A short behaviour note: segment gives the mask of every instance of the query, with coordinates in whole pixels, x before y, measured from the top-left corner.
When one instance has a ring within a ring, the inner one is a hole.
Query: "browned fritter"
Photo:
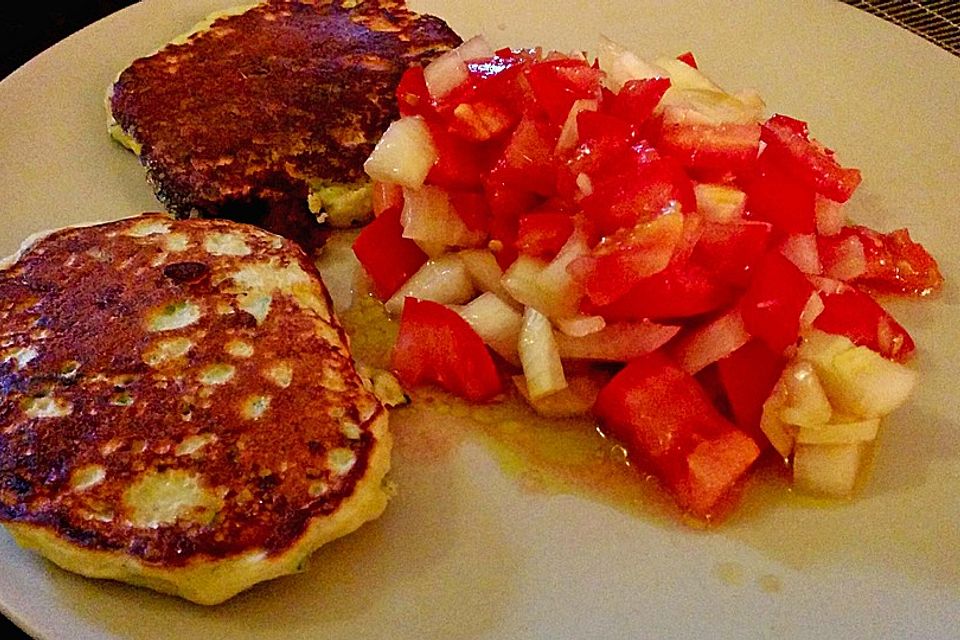
[[[315,267],[295,244],[249,226],[222,220],[175,220],[156,214],[101,225],[58,231],[34,244],[15,264],[0,272],[0,521],[38,526],[83,549],[116,552],[168,569],[201,560],[229,558],[251,550],[280,554],[297,541],[312,521],[336,512],[364,475],[377,438],[370,428],[385,410],[361,382]],[[197,493],[196,504],[185,512],[149,493],[158,479]],[[142,508],[144,502],[160,504],[160,514]]]
[[[272,0],[238,15],[218,19],[211,28],[135,62],[121,73],[113,88],[109,106],[120,127],[142,146],[140,158],[161,202],[176,215],[227,216],[257,223],[299,241],[316,224],[305,203],[310,179],[349,184],[364,179],[362,165],[396,113],[395,88],[405,68],[425,63],[460,43],[460,38],[440,19],[411,12],[398,0],[325,0],[288,2]]]

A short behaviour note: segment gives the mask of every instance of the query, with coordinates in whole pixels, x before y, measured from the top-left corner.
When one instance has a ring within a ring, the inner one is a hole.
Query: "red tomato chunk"
[[[492,357],[481,339],[459,315],[442,305],[407,297],[401,314],[399,332],[392,354],[392,367],[403,384],[411,386],[426,382],[435,383],[448,390],[469,400],[479,402],[489,401],[502,391],[501,381]]]
[[[595,405],[595,412],[608,432],[622,442],[633,460],[644,467],[651,467],[683,508],[698,516],[708,516],[759,455],[759,449],[752,439],[720,415],[696,380],[657,351],[631,362],[602,389]]]

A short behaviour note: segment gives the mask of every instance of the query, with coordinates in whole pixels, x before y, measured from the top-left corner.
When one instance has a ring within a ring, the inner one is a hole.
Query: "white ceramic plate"
[[[955,395],[960,341],[955,328],[960,251],[954,239],[960,192],[960,61],[917,37],[842,4],[828,1],[715,2],[636,0],[560,0],[526,3],[502,0],[439,0],[413,3],[445,18],[463,36],[483,31],[497,44],[592,49],[601,32],[648,56],[693,50],[705,71],[729,89],[757,87],[773,110],[808,120],[815,135],[837,149],[844,162],[862,168],[865,182],[850,206],[854,219],[885,230],[906,226],[938,257],[949,284],[939,301],[892,306],[918,342],[922,381],[914,400],[885,425],[870,484],[859,501],[826,509],[788,498],[776,502],[747,492],[744,509],[720,529],[700,533],[659,518],[646,518],[576,495],[531,492],[501,468],[486,448],[468,442],[430,460],[402,454],[394,462],[400,492],[382,519],[319,552],[307,573],[258,587],[218,608],[204,608],[128,587],[71,576],[18,549],[5,534],[0,535],[0,607],[32,634],[41,638],[338,638],[899,637],[954,637],[960,622],[960,413]],[[34,230],[158,209],[135,158],[110,142],[104,130],[102,92],[120,68],[149,52],[231,0],[146,1],[87,28],[39,56],[0,84],[0,254],[6,255]],[[396,429],[444,428],[450,416],[403,413]]]

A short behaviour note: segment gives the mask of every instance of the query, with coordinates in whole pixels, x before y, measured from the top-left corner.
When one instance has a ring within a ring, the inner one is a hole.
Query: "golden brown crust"
[[[138,60],[119,75],[109,99],[109,109],[124,132],[142,145],[140,156],[160,200],[178,216],[195,212],[252,220],[297,239],[306,229],[278,229],[284,218],[304,216],[309,182],[353,183],[365,179],[361,166],[396,113],[395,88],[403,71],[410,65],[424,63],[461,41],[440,19],[414,14],[398,0],[289,2],[273,0],[239,14],[218,19],[210,29],[191,36],[185,44],[169,45],[156,54]]]
[[[365,477],[372,450],[384,445],[372,430],[385,411],[360,381],[316,269],[295,244],[259,230],[223,220],[176,220],[155,214],[90,227],[67,229],[40,238],[0,275],[0,520],[44,529],[82,549],[122,553],[148,565],[170,568],[201,561],[228,559],[252,551],[280,555],[302,538],[312,523],[335,513]],[[152,508],[157,496],[172,485],[187,506]]]

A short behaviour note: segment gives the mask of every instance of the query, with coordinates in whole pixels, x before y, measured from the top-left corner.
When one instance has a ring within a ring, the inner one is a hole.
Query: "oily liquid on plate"
[[[662,490],[654,477],[640,472],[629,464],[623,447],[603,435],[590,418],[555,419],[536,415],[513,388],[507,388],[504,399],[484,405],[473,404],[433,387],[423,387],[409,391],[413,404],[439,417],[437,421],[402,421],[403,427],[394,431],[398,455],[423,462],[449,454],[467,439],[482,442],[506,473],[517,480],[525,490],[550,494],[574,494],[601,501],[619,509],[669,524],[681,517],[671,498]],[[371,296],[358,292],[349,308],[339,315],[351,339],[351,348],[358,362],[377,368],[389,368],[389,355],[397,333],[397,322],[387,316],[381,303]],[[688,524],[701,528],[704,523],[691,519]],[[443,420],[444,415],[456,419]]]
[[[411,391],[414,407],[424,409],[438,420],[403,420],[404,414],[417,409],[394,409],[401,419],[394,421],[397,465],[428,463],[450,459],[464,442],[480,442],[498,462],[502,470],[526,490],[548,494],[572,494],[595,500],[679,534],[691,534],[705,528],[755,549],[777,566],[800,570],[823,566],[875,565],[883,559],[911,559],[901,572],[913,579],[960,589],[960,574],[943,566],[939,545],[931,545],[929,531],[938,528],[936,509],[913,509],[912,525],[903,532],[891,531],[901,520],[898,506],[892,512],[875,505],[879,490],[886,503],[897,505],[896,490],[892,498],[871,479],[869,457],[852,501],[819,499],[792,491],[788,470],[773,456],[767,456],[753,470],[715,522],[709,524],[683,517],[669,496],[653,478],[628,465],[622,447],[600,435],[594,422],[587,419],[548,419],[535,415],[511,388],[502,402],[475,406],[429,386]],[[327,282],[350,294],[338,313],[351,338],[351,347],[357,360],[374,367],[387,368],[398,325],[385,314],[382,304],[367,294],[363,285],[356,286],[356,267],[343,269],[342,258],[353,259],[349,247],[354,234],[340,234],[330,243],[331,255],[339,248],[338,277],[323,271]],[[739,583],[769,593],[790,592],[790,581],[769,565],[737,568],[738,580],[730,580],[729,558],[718,558],[712,572],[718,583],[734,588]]]

